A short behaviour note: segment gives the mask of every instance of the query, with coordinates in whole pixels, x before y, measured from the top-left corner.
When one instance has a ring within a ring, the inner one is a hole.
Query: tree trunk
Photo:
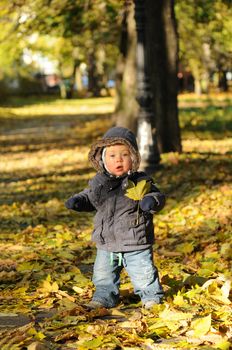
[[[152,105],[154,117],[152,124],[157,130],[158,145],[160,152],[167,152],[174,151],[181,152],[181,147],[180,130],[178,120],[177,95],[178,86],[177,75],[177,61],[178,55],[177,34],[174,10],[174,0],[145,0],[146,33],[148,56],[150,59],[148,66],[151,76],[152,93],[154,97],[154,101]],[[138,105],[135,100],[136,92],[136,61],[135,57],[136,45],[136,37],[134,15],[134,4],[130,1],[126,1],[126,5],[122,27],[121,46],[121,50],[122,56],[118,64],[116,85],[117,91],[117,100],[116,107],[117,125],[127,126],[136,132],[137,121],[136,118],[138,111]]]
[[[116,124],[122,126],[129,128],[135,132],[136,130],[136,118],[138,109],[138,105],[135,99],[136,93],[136,59],[135,55],[136,47],[136,35],[134,15],[134,5],[132,1],[126,1],[125,3],[122,26],[120,49],[121,55],[119,59],[117,64],[116,81],[116,103],[115,114]]]
[[[146,0],[146,15],[148,48],[150,52],[150,68],[152,88],[154,99],[153,105],[155,118],[155,123],[157,130],[158,145],[160,152],[167,152],[174,151],[181,152],[180,130],[178,120],[177,95],[178,88],[177,71],[178,46],[176,24],[174,10],[174,0]]]
[[[75,72],[74,76],[75,78],[75,82],[77,90],[78,95],[82,95],[84,87],[83,89],[82,76],[82,74],[80,69],[80,65],[79,64],[75,66]]]
[[[88,58],[88,91],[95,97],[99,97],[100,95],[100,88],[98,78],[96,63],[96,57],[94,49],[92,49],[89,51]]]
[[[228,84],[226,75],[226,71],[224,70],[220,70],[219,73],[219,90],[225,92],[229,91],[228,90]]]
[[[202,93],[201,81],[200,78],[196,77],[195,76],[194,83],[194,91],[196,95],[200,96]]]
[[[94,47],[93,45],[93,48],[89,51],[88,60],[88,77],[89,81],[88,85],[88,89],[93,95],[93,96],[97,97],[101,96],[101,92],[104,87],[105,89],[104,80],[104,74],[105,52],[104,47],[102,46]]]

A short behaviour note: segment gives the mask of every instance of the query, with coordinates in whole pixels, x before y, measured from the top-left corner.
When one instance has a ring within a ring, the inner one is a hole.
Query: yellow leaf
[[[59,231],[63,231],[64,229],[62,225],[56,225],[55,227],[54,225],[54,230]]]
[[[48,282],[51,282],[51,275],[49,273],[46,279]]]
[[[82,345],[84,349],[97,349],[101,348],[101,346],[104,342],[104,338],[101,334],[100,336],[98,336],[91,340],[84,341],[81,345]]]
[[[168,226],[166,222],[163,222],[159,220],[158,222],[157,220],[157,225],[159,228],[163,228],[167,229]]]
[[[50,292],[51,288],[51,285],[49,281],[45,280],[44,282],[43,280],[43,290],[48,291],[46,292]]]
[[[125,314],[119,310],[117,309],[112,309],[111,314],[113,316],[121,317],[125,318]]]
[[[209,270],[213,272],[215,272],[216,268],[216,266],[214,262],[202,262],[201,267],[203,269]]]
[[[221,288],[219,288],[219,284],[220,280],[219,278],[217,279],[211,279],[204,283],[203,287],[202,285],[202,290],[207,290],[211,298],[220,303],[222,303],[228,305],[232,302],[228,299],[230,292],[230,280],[225,280],[225,282]]]
[[[57,282],[50,283],[50,282],[46,280],[44,281],[43,282],[43,286],[42,288],[43,292],[51,293],[54,292],[58,292],[59,288],[58,284],[57,283]]]
[[[222,340],[221,342],[215,344],[215,348],[218,349],[225,350],[229,350],[231,346],[231,342],[230,342],[226,340]]]
[[[150,183],[145,180],[142,180],[137,183],[137,185],[133,184],[135,183],[129,180],[128,182],[129,184],[125,195],[129,198],[136,201],[139,200],[141,200],[144,196],[146,194],[150,191],[151,185]]]
[[[223,257],[231,257],[232,255],[232,247],[230,243],[223,243],[221,246],[220,252]]]
[[[120,327],[125,328],[131,329],[133,328],[137,328],[138,326],[138,324],[134,321],[123,321],[125,322],[120,322]]]
[[[203,268],[200,268],[198,271],[198,275],[202,277],[210,277],[215,274],[211,271],[211,270]]]
[[[73,236],[72,236],[71,232],[67,231],[63,233],[63,239],[65,240],[69,240],[67,241],[72,240]]]
[[[29,262],[24,262],[20,264],[17,266],[17,271],[21,272],[32,271],[33,269],[34,264]]]
[[[27,333],[28,335],[33,336],[37,334],[37,332],[35,328],[33,327],[31,328],[27,331]]]
[[[60,251],[58,254],[58,256],[64,259],[72,260],[74,257],[74,255],[69,251]]]
[[[57,292],[59,290],[59,286],[58,286],[57,282],[53,282],[51,286],[52,292]]]
[[[63,297],[65,297],[69,300],[73,302],[75,302],[75,298],[71,296],[67,293],[63,291],[59,290],[61,291],[57,291],[59,292],[57,293]]]
[[[188,305],[182,295],[178,292],[178,294],[174,296],[173,302],[175,306],[176,305],[182,307],[186,306],[187,305]]]
[[[228,298],[230,293],[231,286],[231,282],[230,280],[226,280],[224,284],[221,289],[221,290],[223,297]]]
[[[175,321],[191,319],[192,317],[192,313],[182,312],[168,309],[167,307],[166,309],[162,311],[159,315],[159,317],[163,320],[171,321]]]
[[[230,305],[231,303],[231,301],[227,298],[222,295],[211,295],[211,298],[218,302],[223,304]]]
[[[22,294],[20,295],[26,294],[24,293],[28,290],[29,286],[24,286],[26,287],[21,287],[16,289],[13,291],[14,295],[19,295]]]
[[[176,250],[179,252],[186,254],[191,254],[194,249],[194,242],[190,242],[188,243],[184,243],[177,246]]]
[[[41,340],[45,338],[46,336],[41,332],[37,332],[36,336],[35,337],[36,339]]]
[[[86,287],[90,281],[82,274],[80,274],[82,273],[78,274],[74,277],[74,281],[81,287],[79,288]]]
[[[194,332],[194,336],[196,337],[200,337],[205,335],[210,330],[211,324],[211,314],[209,314],[209,315],[205,317],[199,318],[196,319],[191,322],[191,328],[192,328]]]
[[[77,286],[73,286],[72,290],[73,289],[77,294],[83,294],[84,290],[84,289]]]

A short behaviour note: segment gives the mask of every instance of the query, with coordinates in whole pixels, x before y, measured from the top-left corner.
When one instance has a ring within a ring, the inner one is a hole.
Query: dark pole
[[[152,100],[152,96],[149,73],[148,70],[148,52],[147,47],[145,26],[146,22],[145,13],[145,4],[146,0],[134,0],[135,6],[135,17],[137,37],[137,50],[136,54],[137,70],[137,100],[139,105],[138,124],[137,131],[138,145],[141,156],[141,169],[151,173],[157,168],[160,161],[160,157],[157,144],[156,131],[154,124],[154,115],[151,106]]]

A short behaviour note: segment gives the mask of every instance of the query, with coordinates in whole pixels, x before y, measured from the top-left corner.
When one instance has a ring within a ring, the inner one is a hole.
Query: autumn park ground
[[[87,310],[84,304],[90,300],[93,290],[91,279],[95,252],[94,246],[90,241],[92,226],[92,214],[68,212],[63,203],[70,195],[83,189],[94,172],[86,159],[91,142],[102,135],[113,124],[110,117],[114,107],[112,98],[71,100],[39,99],[12,99],[0,107],[0,142],[1,146],[0,179],[0,350],[30,349],[147,349],[229,349],[232,335],[232,316],[230,284],[232,247],[232,209],[231,205],[232,191],[232,95],[215,95],[199,98],[193,95],[179,96],[180,119],[183,149],[183,154],[170,153],[162,155],[162,166],[154,175],[155,182],[167,194],[167,204],[164,210],[154,217],[156,241],[154,248],[154,258],[159,269],[162,284],[166,293],[164,303],[148,311],[141,308],[141,303],[133,294],[133,289],[126,274],[122,274],[121,293],[121,302],[118,307],[108,310],[103,308],[92,311]]]

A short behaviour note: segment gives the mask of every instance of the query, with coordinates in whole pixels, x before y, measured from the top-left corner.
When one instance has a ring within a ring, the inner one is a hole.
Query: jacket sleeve
[[[155,200],[156,204],[153,210],[156,212],[157,212],[163,209],[165,205],[166,201],[165,196],[163,193],[161,193],[159,189],[152,183],[151,188],[151,192],[146,196],[152,196]]]
[[[89,189],[86,189],[81,192],[70,197],[65,203],[66,208],[77,211],[83,211],[90,212],[96,210],[89,198]]]

